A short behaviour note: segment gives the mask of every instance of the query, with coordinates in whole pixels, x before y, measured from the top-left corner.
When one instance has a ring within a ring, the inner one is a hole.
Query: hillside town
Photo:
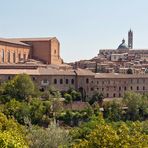
[[[0,12],[1,23],[0,24],[0,148],[148,148],[148,36],[148,21],[147,17],[148,11],[148,1],[130,0],[119,1],[111,0],[97,0],[93,1],[87,0],[48,0],[42,1],[38,0],[17,0],[9,1],[5,0],[0,3],[1,7]]]
[[[66,91],[71,87],[78,91],[80,91],[84,99],[82,100],[87,100],[87,98],[91,97],[94,93],[98,92],[106,98],[119,98],[123,97],[126,91],[132,91],[144,94],[148,92],[148,74],[147,76],[148,68],[148,49],[133,49],[133,31],[130,30],[128,33],[128,45],[126,45],[124,38],[120,44],[117,49],[103,49],[99,50],[99,55],[89,60],[82,60],[77,62],[71,63],[64,63],[64,61],[60,55],[60,42],[56,37],[42,38],[0,38],[0,50],[1,54],[0,63],[0,74],[1,82],[12,79],[15,75],[25,73],[31,76],[33,81],[38,85],[38,89],[43,91],[50,86],[54,87],[60,91]]]
[[[134,49],[133,46],[134,41],[133,40],[133,31],[131,30],[129,30],[128,35],[128,44],[126,44],[125,39],[123,39],[121,44],[116,48],[118,49],[100,49],[98,55],[95,57],[89,60],[82,60],[69,64],[76,68],[77,67],[91,70],[92,72],[99,73],[111,73],[130,74],[146,74],[148,71],[148,49]]]

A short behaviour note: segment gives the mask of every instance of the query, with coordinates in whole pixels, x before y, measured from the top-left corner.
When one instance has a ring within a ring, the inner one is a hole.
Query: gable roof
[[[28,46],[29,48],[30,45],[22,42],[18,40],[14,40],[10,39],[0,38],[0,42],[9,43],[19,45]]]
[[[54,38],[57,38],[55,37],[43,37],[39,38],[8,38],[8,40],[17,41],[23,42],[28,41],[49,41]]]
[[[44,37],[42,38],[0,38],[0,42],[2,42],[14,44],[26,46],[32,46],[24,42],[35,41],[51,41],[49,40],[53,39],[57,37]]]

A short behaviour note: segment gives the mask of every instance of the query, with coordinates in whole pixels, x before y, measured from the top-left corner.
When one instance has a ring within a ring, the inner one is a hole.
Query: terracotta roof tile
[[[0,38],[0,41],[3,42],[15,44],[26,46],[31,46],[28,44],[23,42],[32,41],[48,41],[56,37],[44,37],[42,38]]]
[[[94,76],[96,74],[91,71],[86,69],[82,69],[78,68],[78,69],[74,71],[78,74],[76,75],[85,76],[83,75],[90,76]]]
[[[31,46],[18,40],[14,40],[2,38],[0,38],[0,42],[2,42],[14,44],[26,46],[30,47],[28,46]]]
[[[96,73],[95,76],[95,78],[101,79],[102,78],[108,79],[113,78],[148,78],[148,74],[142,74],[144,75],[138,74],[126,74],[112,73]]]

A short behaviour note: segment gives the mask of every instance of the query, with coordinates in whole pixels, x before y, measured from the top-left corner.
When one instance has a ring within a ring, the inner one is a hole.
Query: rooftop
[[[138,74],[126,74],[112,73],[96,73],[95,76],[95,78],[101,79],[102,78],[108,79],[115,78],[128,78],[126,79],[131,78],[148,78],[148,74],[142,74],[144,75]]]
[[[27,42],[32,41],[48,41],[56,37],[44,37],[42,38],[0,38],[0,42],[2,42],[14,44],[26,46],[31,46],[29,44],[25,43],[25,42],[29,41]]]

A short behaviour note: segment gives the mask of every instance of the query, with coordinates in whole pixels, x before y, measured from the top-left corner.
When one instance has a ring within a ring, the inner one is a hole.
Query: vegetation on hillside
[[[103,102],[103,95],[97,92],[90,98],[89,102],[82,102],[83,99],[81,93],[71,88],[65,92],[60,92],[51,86],[44,91],[39,91],[29,76],[25,74],[21,74],[16,76],[10,80],[0,85],[0,147],[25,148],[29,147],[36,148],[45,147],[45,148],[68,147],[80,148],[99,147],[106,147],[110,148],[119,147],[148,147],[148,94],[143,95],[132,92],[126,92],[122,101],[115,101]],[[79,101],[81,108],[72,108],[73,102]]]

